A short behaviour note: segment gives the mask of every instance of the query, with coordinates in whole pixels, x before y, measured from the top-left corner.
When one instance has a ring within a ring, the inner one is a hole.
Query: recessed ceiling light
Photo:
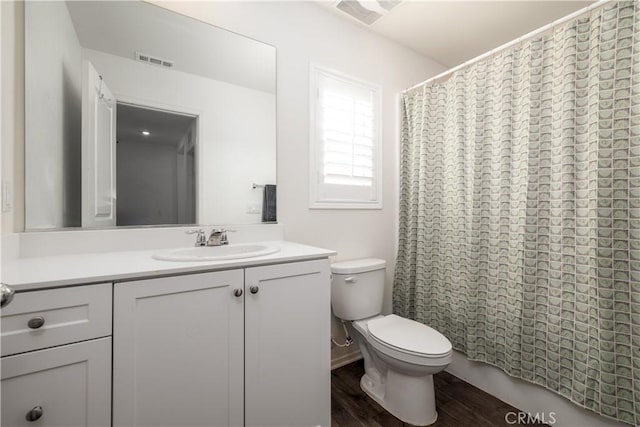
[[[150,135],[150,132],[145,130],[144,129],[141,133],[143,134],[141,135],[148,136]]]

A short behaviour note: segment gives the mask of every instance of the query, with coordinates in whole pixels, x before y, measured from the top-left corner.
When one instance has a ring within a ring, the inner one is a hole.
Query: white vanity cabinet
[[[328,258],[305,260],[251,267],[238,266],[234,269],[128,280],[98,285],[80,285],[59,289],[46,289],[17,293],[13,301],[2,309],[2,426],[78,426],[283,427],[330,426],[330,271]]]
[[[330,426],[330,290],[329,263],[327,259],[217,272],[117,283],[114,287],[114,389],[113,414],[114,426],[310,426]]]
[[[112,283],[75,287],[18,293],[10,303],[0,311],[2,356],[0,364],[1,378],[1,412],[0,423],[3,427],[24,426],[111,426],[111,359]]]
[[[227,271],[177,276],[119,283],[114,284],[113,420],[114,426],[243,426],[243,365],[244,305],[243,300],[244,270]]]
[[[245,269],[245,402],[246,426],[254,427],[281,426],[327,426],[331,425],[330,412],[330,269],[328,259],[251,268]]]

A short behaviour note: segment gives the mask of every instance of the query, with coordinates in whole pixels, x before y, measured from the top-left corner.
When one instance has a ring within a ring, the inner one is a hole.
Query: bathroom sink
[[[278,247],[260,244],[239,244],[235,245],[184,248],[164,251],[152,255],[152,257],[157,260],[182,262],[180,261],[199,261],[203,262],[257,257],[275,253],[280,250]]]

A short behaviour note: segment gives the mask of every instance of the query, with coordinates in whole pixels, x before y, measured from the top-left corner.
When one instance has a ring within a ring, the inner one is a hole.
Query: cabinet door
[[[329,426],[331,422],[330,399],[330,273],[328,260],[313,261],[252,268],[245,270],[245,377],[245,406],[246,426]]]
[[[31,425],[68,427],[87,426],[95,427],[102,426],[106,427],[111,425],[111,338],[102,338],[89,341],[6,357],[0,361],[2,374],[1,389],[2,400],[1,421],[2,427],[27,426]]]
[[[114,387],[113,412],[114,426],[241,426],[243,422],[243,295],[235,296],[234,292],[243,288],[243,270],[177,276],[121,283],[114,285]]]

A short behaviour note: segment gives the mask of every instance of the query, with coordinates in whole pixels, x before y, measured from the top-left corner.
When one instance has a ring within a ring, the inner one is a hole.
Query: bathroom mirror
[[[190,224],[249,224],[275,221],[276,137],[276,51],[274,47],[167,10],[156,5],[135,1],[30,1],[25,3],[25,230]]]

